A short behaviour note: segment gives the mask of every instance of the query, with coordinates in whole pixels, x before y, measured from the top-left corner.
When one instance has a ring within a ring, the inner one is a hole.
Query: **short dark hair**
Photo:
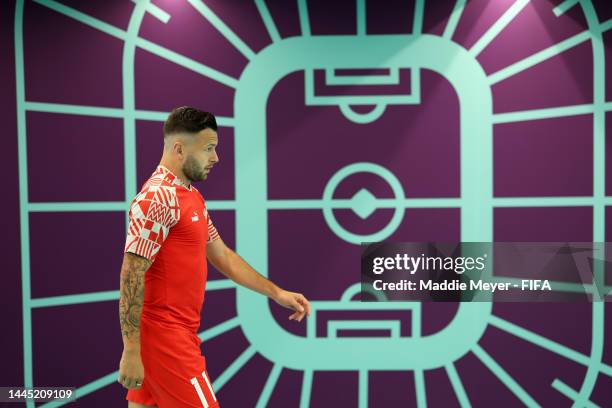
[[[212,113],[199,110],[195,108],[187,106],[182,106],[184,107],[175,108],[170,114],[164,124],[164,136],[165,136],[177,133],[197,133],[202,130],[208,128],[217,131],[217,123],[215,117]]]

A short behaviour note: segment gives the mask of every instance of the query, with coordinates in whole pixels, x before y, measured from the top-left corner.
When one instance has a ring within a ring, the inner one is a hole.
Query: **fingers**
[[[129,382],[128,387],[130,389],[135,389],[140,388],[140,387],[142,384],[141,380],[134,378]]]
[[[304,307],[300,304],[299,297],[298,298],[297,296],[292,299],[291,307],[298,312],[304,312]]]
[[[301,321],[305,313],[303,308],[298,304],[298,305],[293,306],[294,310],[296,310],[290,317],[290,318],[288,319],[293,320]]]
[[[142,379],[132,379],[126,387],[126,388],[131,389],[140,389],[142,385]]]
[[[303,306],[305,310],[307,315],[310,316],[311,309],[309,301],[301,294],[299,294],[298,297],[298,302]]]
[[[289,318],[289,320],[297,320],[298,322],[302,320],[305,315],[305,312],[294,312]]]
[[[124,376],[120,376],[118,380],[119,383],[123,385],[124,388],[129,389],[140,389],[142,385],[143,381],[143,379],[135,378],[131,378]]]
[[[129,389],[129,385],[131,381],[130,379],[124,377],[124,378],[119,381],[119,382],[124,388]]]
[[[311,310],[310,303],[302,294],[298,293],[292,293],[293,297],[291,301],[291,307],[296,311],[291,315],[289,316],[289,320],[294,320],[301,321],[306,315],[310,316]]]

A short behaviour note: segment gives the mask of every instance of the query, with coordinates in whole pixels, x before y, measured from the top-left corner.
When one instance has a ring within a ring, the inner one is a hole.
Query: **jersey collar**
[[[161,173],[164,174],[165,178],[169,181],[174,185],[177,185],[187,189],[187,190],[192,191],[192,186],[190,185],[185,184],[182,180],[166,167],[162,165],[158,165],[156,171]]]

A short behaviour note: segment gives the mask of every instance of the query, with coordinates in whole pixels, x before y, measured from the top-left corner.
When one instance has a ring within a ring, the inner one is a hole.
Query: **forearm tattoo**
[[[120,287],[119,315],[122,334],[125,338],[131,341],[140,341],[140,323],[141,315],[144,299],[144,281],[145,273],[151,263],[148,259],[129,253],[125,253],[121,271]]]

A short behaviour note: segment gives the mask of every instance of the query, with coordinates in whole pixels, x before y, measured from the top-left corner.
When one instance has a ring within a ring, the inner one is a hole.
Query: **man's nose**
[[[219,161],[219,157],[216,151],[214,151],[214,153],[212,159],[214,163],[220,162]]]

